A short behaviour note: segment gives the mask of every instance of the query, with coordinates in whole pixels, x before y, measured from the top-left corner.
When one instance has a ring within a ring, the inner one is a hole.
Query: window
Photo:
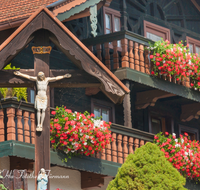
[[[159,113],[152,113],[152,111],[149,115],[149,132],[154,133],[152,134],[156,134],[160,132],[161,130],[163,133],[166,132],[173,133],[174,125],[173,119],[171,117],[158,114]]]
[[[112,121],[110,122],[115,122],[114,108],[114,104],[110,103],[111,102],[102,101],[95,99],[92,98],[91,101],[91,112],[95,114],[95,117],[101,117],[102,115],[102,120],[106,121],[107,122]]]
[[[158,41],[162,39],[160,38],[163,38],[163,40],[169,40],[170,42],[170,30],[166,28],[160,26],[149,22],[148,21],[144,21],[144,36],[154,41]]]
[[[35,99],[35,92],[33,88],[29,88],[27,89],[28,95],[28,102],[33,103],[34,105]]]
[[[121,30],[120,17],[121,17],[120,12],[107,7],[104,7],[103,10],[105,16],[103,17],[105,18],[104,21],[104,33],[107,34],[119,31]]]
[[[188,133],[189,136],[191,140],[199,140],[199,130],[194,128],[189,127],[181,125],[179,125],[179,134],[185,135],[184,134],[184,133]]]
[[[186,37],[187,44],[189,44],[189,47],[190,53],[198,53],[199,55],[200,51],[200,41],[197,40],[189,37]]]

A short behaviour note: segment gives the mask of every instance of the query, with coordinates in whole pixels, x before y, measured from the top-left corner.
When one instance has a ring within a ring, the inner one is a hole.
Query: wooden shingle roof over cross
[[[49,31],[49,39],[81,70],[79,72],[85,71],[86,75],[90,74],[89,75],[96,78],[99,84],[98,87],[115,103],[122,102],[124,95],[130,91],[123,84],[102,62],[78,39],[56,18],[46,7],[42,7],[37,11],[12,34],[0,47],[0,70],[13,59],[34,37],[35,32],[41,29]],[[10,74],[9,77],[2,77],[8,74],[7,73],[3,74],[2,72],[0,86],[8,86],[12,83],[20,83],[22,87],[23,85],[26,86],[31,83]],[[76,81],[71,81],[71,83],[76,83],[76,87],[84,87],[83,83],[77,84],[77,78]],[[69,86],[68,81],[63,80],[62,86]],[[85,82],[87,83],[93,83],[92,77],[91,80]],[[30,69],[29,72],[30,75],[34,74]]]

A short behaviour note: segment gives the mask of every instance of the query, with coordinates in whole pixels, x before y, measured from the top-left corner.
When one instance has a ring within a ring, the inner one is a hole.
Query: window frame
[[[162,132],[165,133],[166,131],[166,120],[169,120],[171,127],[171,133],[174,133],[174,120],[172,116],[166,113],[161,112],[163,111],[156,110],[156,111],[149,109],[148,119],[149,127],[149,132],[152,133],[152,118],[158,119],[161,120],[161,124]]]
[[[147,37],[147,32],[149,32],[155,35],[159,36],[159,34],[163,34],[165,35],[165,39],[163,38],[164,41],[167,40],[170,42],[171,41],[170,36],[170,29],[154,24],[145,20],[144,21],[144,37],[148,38]]]
[[[113,103],[97,99],[93,98],[91,98],[91,113],[94,113],[94,108],[95,106],[98,107],[106,109],[110,110],[109,111],[109,121],[113,123],[115,123],[115,108]]]
[[[199,140],[199,130],[195,128],[193,128],[180,124],[179,125],[179,136],[181,133],[181,131],[183,131],[187,133],[193,133],[196,137],[195,141],[196,140]]]
[[[115,30],[114,32],[115,26],[114,17],[118,17],[120,22],[120,32],[121,30],[121,13],[118,11],[104,6],[103,8],[104,22],[104,34],[106,34],[106,19],[105,15],[107,14],[111,15],[111,28],[112,26],[111,31],[111,33],[117,32]]]
[[[193,44],[193,53],[196,53],[196,46],[200,48],[200,41],[190,37],[186,36],[186,40],[187,44]]]

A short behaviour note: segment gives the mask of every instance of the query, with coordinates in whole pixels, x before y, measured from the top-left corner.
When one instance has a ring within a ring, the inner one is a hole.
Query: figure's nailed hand
[[[14,71],[15,76],[16,75],[20,75],[20,72],[18,71]]]
[[[71,76],[71,74],[66,74],[65,73],[64,78],[70,78]]]

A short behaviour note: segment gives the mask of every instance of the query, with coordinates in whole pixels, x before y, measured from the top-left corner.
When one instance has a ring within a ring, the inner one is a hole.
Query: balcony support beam
[[[131,99],[130,94],[126,94],[123,101],[124,115],[124,126],[126,126],[130,128],[132,128],[132,124],[131,111]],[[130,89],[130,81],[126,80],[125,79],[124,84],[128,89]]]
[[[200,103],[192,103],[194,104],[190,104],[184,105],[182,107],[182,113],[180,117],[183,122],[189,121],[195,118],[195,119],[199,119],[200,113]]]

